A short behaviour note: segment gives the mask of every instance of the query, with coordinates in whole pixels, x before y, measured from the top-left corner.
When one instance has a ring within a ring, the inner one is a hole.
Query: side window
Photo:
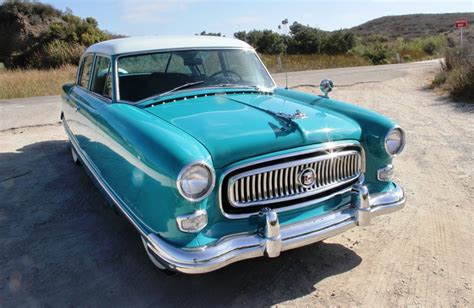
[[[111,66],[110,59],[105,57],[97,56],[96,59],[96,63],[93,76],[91,87],[91,91],[95,93],[109,97],[111,96]]]
[[[87,89],[88,85],[91,73],[91,69],[93,61],[93,55],[87,55],[83,60],[79,81],[79,85]]]

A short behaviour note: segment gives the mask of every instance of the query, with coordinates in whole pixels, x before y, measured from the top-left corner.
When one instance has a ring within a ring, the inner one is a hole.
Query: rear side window
[[[85,88],[88,88],[88,84],[90,79],[92,63],[93,63],[93,55],[87,55],[83,60],[83,64],[82,64],[80,76],[79,81],[79,86],[81,86]]]
[[[91,91],[98,94],[108,97],[111,97],[111,64],[110,59],[105,57],[97,56],[96,59],[96,63],[94,68],[94,72],[91,87]]]

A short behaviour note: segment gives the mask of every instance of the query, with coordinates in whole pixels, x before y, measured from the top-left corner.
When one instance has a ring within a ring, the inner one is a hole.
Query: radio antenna
[[[286,68],[287,60],[287,51],[288,45],[287,47],[288,28],[288,23],[289,23],[287,18],[285,18],[281,23],[283,26],[284,30],[284,35],[285,35],[283,43],[284,43],[284,53],[283,51],[285,65],[283,65],[285,73],[285,89],[288,90],[288,74],[287,72],[288,68]]]

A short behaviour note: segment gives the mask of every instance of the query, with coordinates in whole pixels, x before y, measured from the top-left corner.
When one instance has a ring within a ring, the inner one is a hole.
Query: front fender
[[[208,207],[206,201],[194,203],[185,200],[180,194],[176,185],[177,176],[183,167],[198,160],[213,166],[211,156],[205,148],[192,137],[170,124],[134,106],[123,104],[109,104],[102,107],[98,110],[97,123],[97,137],[93,160],[101,176],[125,205],[126,209],[145,231],[158,234],[167,240],[183,246],[193,240],[194,236],[179,231],[176,224],[176,216],[191,213],[195,210]]]

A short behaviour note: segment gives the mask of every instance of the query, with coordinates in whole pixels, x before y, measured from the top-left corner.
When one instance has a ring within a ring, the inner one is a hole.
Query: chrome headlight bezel
[[[384,147],[387,154],[391,157],[395,157],[399,155],[403,150],[405,146],[406,141],[405,137],[405,133],[403,129],[399,126],[397,125],[393,127],[387,132],[387,133],[384,139]],[[391,134],[398,131],[400,134],[400,144],[396,152],[392,153],[388,150],[387,143]]]
[[[198,162],[194,162],[188,165],[181,169],[180,173],[178,175],[176,183],[178,191],[179,191],[182,197],[189,201],[193,202],[197,202],[202,200],[209,196],[215,186],[215,178],[216,180],[214,169],[209,165],[206,162],[200,161]],[[185,191],[185,188],[183,188],[183,184],[186,179],[184,178],[193,168],[201,168],[207,172],[208,176],[208,184],[205,189],[200,193],[196,195],[192,195]]]

